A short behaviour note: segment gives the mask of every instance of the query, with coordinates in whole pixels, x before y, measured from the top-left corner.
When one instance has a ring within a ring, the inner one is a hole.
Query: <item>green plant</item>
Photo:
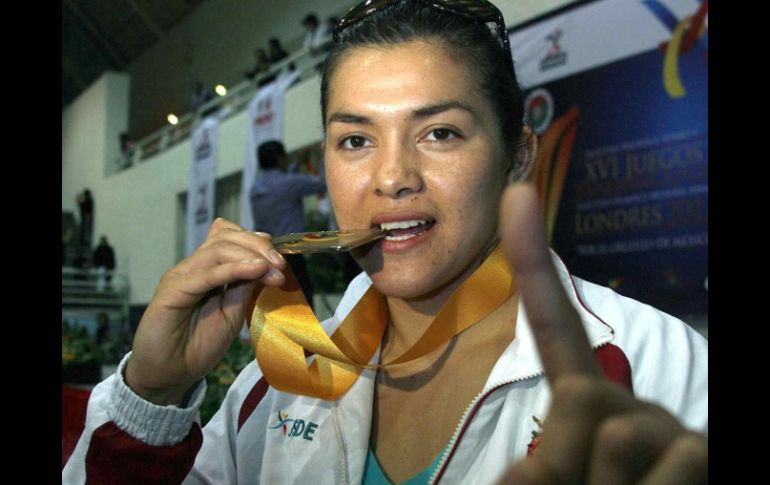
[[[342,267],[339,256],[332,253],[312,253],[307,256],[307,267],[311,282],[316,293],[332,293],[337,294],[344,293],[347,285],[344,276]],[[309,231],[323,231],[329,229],[328,222],[328,218],[324,215],[317,211],[309,211],[306,218],[306,229]]]
[[[67,321],[63,321],[62,326],[62,383],[79,384],[97,384],[101,379],[101,367],[107,358],[105,350],[90,336],[85,328],[78,326],[72,326]]]
[[[122,330],[111,338],[99,344],[104,355],[104,364],[117,365],[124,356],[131,348],[131,344],[130,337],[127,331]]]
[[[62,365],[89,364],[101,365],[105,360],[107,356],[104,348],[96,343],[94,339],[88,335],[87,330],[83,327],[70,325],[68,321],[63,321],[62,326]]]
[[[246,367],[255,358],[250,341],[243,341],[239,338],[233,342],[221,362],[206,376],[207,388],[206,395],[200,409],[201,422],[204,426],[218,410],[222,403],[230,386],[242,369]]]

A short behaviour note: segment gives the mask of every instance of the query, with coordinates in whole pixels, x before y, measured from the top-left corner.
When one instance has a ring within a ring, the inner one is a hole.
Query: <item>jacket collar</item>
[[[498,385],[503,382],[521,380],[540,375],[544,372],[530,324],[523,304],[520,303],[517,318],[515,338],[503,353],[491,372],[484,389],[487,390]],[[568,297],[577,311],[593,350],[613,340],[614,333],[612,328],[589,310],[584,304],[578,291],[576,282],[562,261],[555,252],[551,251],[551,256],[564,289]]]

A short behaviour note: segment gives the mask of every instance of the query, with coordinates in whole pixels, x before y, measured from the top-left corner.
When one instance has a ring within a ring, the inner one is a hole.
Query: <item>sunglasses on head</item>
[[[502,14],[493,4],[486,0],[419,0],[420,2],[433,8],[447,12],[475,21],[484,23],[494,30],[494,35],[501,46],[509,68],[513,73],[513,60],[506,28]],[[340,34],[346,28],[357,23],[368,16],[401,0],[367,0],[355,6],[339,21],[333,32],[333,41],[335,45],[338,43]]]

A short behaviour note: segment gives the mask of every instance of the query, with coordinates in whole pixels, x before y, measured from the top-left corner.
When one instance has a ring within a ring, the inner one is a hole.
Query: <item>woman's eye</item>
[[[354,149],[366,148],[368,140],[364,137],[360,136],[350,136],[345,138],[341,141],[340,146],[345,149],[356,150]]]
[[[437,128],[430,131],[426,137],[427,140],[432,141],[443,141],[458,137],[458,134],[452,130],[445,128]]]

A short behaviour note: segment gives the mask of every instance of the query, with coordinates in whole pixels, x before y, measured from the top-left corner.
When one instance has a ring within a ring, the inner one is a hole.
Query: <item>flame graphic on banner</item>
[[[688,18],[679,23],[675,29],[672,38],[667,47],[664,60],[663,77],[664,86],[670,97],[675,98],[684,97],[686,92],[679,75],[679,70],[678,66],[679,54],[682,50],[681,43],[690,26],[691,17]],[[705,27],[701,27],[701,37],[705,31]]]
[[[681,98],[687,94],[679,74],[679,56],[693,48],[696,41],[704,36],[707,31],[708,0],[705,0],[694,14],[678,22],[668,8],[656,0],[644,0],[643,4],[648,7],[657,18],[673,32],[670,41],[661,43],[660,48],[664,52],[663,73],[663,84],[666,91],[671,98]]]
[[[579,109],[573,106],[568,112],[556,119],[540,137],[540,152],[532,174],[533,182],[539,194],[541,205],[544,209],[549,242],[551,240],[571,156],[574,143],[579,115]]]

